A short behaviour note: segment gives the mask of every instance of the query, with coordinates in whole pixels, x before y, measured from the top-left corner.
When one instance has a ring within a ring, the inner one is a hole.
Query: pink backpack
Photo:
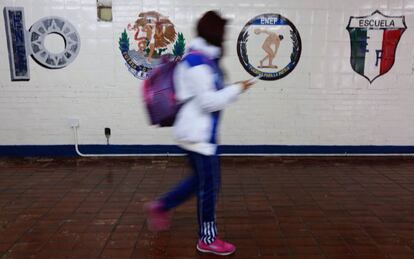
[[[147,109],[151,125],[157,125],[161,127],[169,127],[173,126],[177,114],[180,108],[186,103],[192,99],[191,98],[183,102],[180,102],[176,99],[174,83],[174,70],[180,61],[174,60],[173,61],[169,61],[153,69],[150,73],[149,77],[144,81],[143,92],[144,101]],[[205,59],[206,64],[210,64],[212,62],[201,53],[197,51],[190,51],[187,55],[195,54],[202,55]]]
[[[175,120],[176,115],[179,109],[182,105],[176,100],[175,93],[173,76],[175,68],[179,62],[174,60],[175,61],[170,61],[152,70],[148,78],[144,82],[143,91],[143,95],[151,125],[157,125],[161,127],[169,127],[173,125]]]

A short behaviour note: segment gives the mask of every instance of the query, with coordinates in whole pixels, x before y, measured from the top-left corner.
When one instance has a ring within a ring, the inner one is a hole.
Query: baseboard
[[[336,146],[318,145],[223,145],[218,148],[221,155],[340,155],[409,155],[414,154],[414,146],[354,146],[340,145]],[[183,150],[174,145],[80,145],[79,150],[84,154],[113,154],[162,155],[176,155],[184,154]],[[0,145],[0,156],[5,157],[40,157],[44,156],[49,157],[74,157],[78,156],[73,145]]]

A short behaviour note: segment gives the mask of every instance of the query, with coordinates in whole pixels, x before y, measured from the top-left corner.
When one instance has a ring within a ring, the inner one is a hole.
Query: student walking
[[[198,22],[197,27],[198,37],[191,42],[189,51],[174,71],[174,83],[178,100],[184,103],[177,115],[173,130],[177,144],[186,151],[193,173],[170,191],[156,200],[146,204],[145,209],[148,214],[148,227],[154,231],[168,230],[170,223],[169,211],[182,203],[195,194],[197,195],[197,210],[199,229],[199,238],[196,248],[201,252],[228,255],[235,252],[237,247],[218,238],[215,209],[220,186],[220,162],[217,153],[217,137],[219,130],[220,111],[236,100],[238,96],[252,85],[251,80],[224,87],[223,80],[223,73],[218,63],[223,55],[223,44],[226,20],[214,11],[209,11],[202,16]]]

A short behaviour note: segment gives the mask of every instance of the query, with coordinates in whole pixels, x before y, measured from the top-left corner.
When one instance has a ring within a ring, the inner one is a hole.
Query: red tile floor
[[[220,234],[224,239],[234,242],[239,249],[231,258],[375,258],[414,258],[414,158],[222,158],[223,185],[218,206],[217,218]],[[185,175],[188,170],[184,158],[78,159],[43,159],[0,159],[0,257],[9,258],[210,258],[217,257],[201,255],[195,250],[196,234],[195,199],[191,200],[174,211],[173,224],[170,231],[156,234],[149,232],[146,227],[142,207],[145,202],[163,192]]]

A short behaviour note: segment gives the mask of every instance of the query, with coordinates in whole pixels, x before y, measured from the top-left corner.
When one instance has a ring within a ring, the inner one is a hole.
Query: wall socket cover
[[[70,118],[69,117],[68,122],[69,127],[79,127],[79,119],[77,118]]]

